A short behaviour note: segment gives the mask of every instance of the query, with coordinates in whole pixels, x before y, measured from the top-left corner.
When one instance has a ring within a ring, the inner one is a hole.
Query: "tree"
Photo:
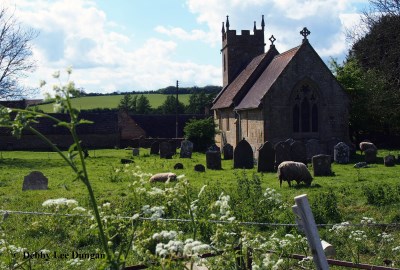
[[[131,108],[132,98],[130,94],[127,94],[123,96],[123,97],[120,101],[118,105],[118,109],[122,111],[129,112]]]
[[[28,89],[23,87],[19,84],[19,80],[21,77],[25,77],[27,72],[32,72],[35,68],[35,64],[33,60],[31,60],[32,52],[30,42],[37,36],[37,32],[31,29],[24,30],[15,19],[13,15],[14,14],[8,15],[8,11],[5,7],[0,10],[0,99],[12,99],[21,98],[25,95],[33,91],[32,89]]]
[[[206,151],[207,147],[213,144],[216,133],[216,125],[213,118],[209,117],[210,118],[196,120],[196,119],[189,120],[184,128],[184,137],[194,143],[194,151]]]
[[[198,114],[204,114],[205,112],[205,108],[211,106],[214,95],[213,94],[209,94],[207,95],[204,91],[200,91],[202,92],[192,94],[189,99],[189,104],[187,108],[187,112],[189,113]]]
[[[176,108],[177,104],[176,99],[173,95],[168,95],[166,99],[162,105],[158,108],[161,110],[162,114],[175,114],[176,112]],[[178,100],[178,112],[179,114],[183,114],[185,109],[185,107],[183,103]]]
[[[140,95],[138,99],[137,97],[136,108],[136,113],[141,114],[148,114],[151,110],[150,102],[149,101],[147,97],[143,95]]]

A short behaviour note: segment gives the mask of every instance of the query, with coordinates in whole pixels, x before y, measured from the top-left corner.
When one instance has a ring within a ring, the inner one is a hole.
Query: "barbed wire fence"
[[[74,218],[91,218],[94,216],[87,214],[79,214],[59,213],[35,211],[28,211],[14,210],[0,209],[0,214],[5,221],[12,215],[44,216],[48,216]],[[386,266],[380,266],[343,261],[331,259],[327,259],[327,264],[343,267],[357,269],[389,270],[400,270],[399,268],[394,268]],[[193,220],[181,218],[161,218],[139,217],[135,218],[132,216],[124,216],[118,215],[113,217],[113,218],[125,220],[132,220],[156,222],[193,223]],[[361,227],[380,228],[389,228],[396,231],[400,230],[400,223],[374,223],[341,223],[340,225],[344,227],[353,227],[357,228]],[[243,221],[235,221],[235,224],[243,226],[276,227],[299,227],[298,223],[274,223]],[[195,222],[201,222],[203,223],[228,225],[232,224],[232,221],[222,220],[215,220],[211,219],[207,220],[195,220]],[[306,255],[292,254],[288,254],[281,256],[287,258],[301,260],[305,259]],[[199,255],[200,258],[209,258],[219,256],[222,252],[214,252],[212,253],[207,253]],[[142,265],[134,265],[124,268],[128,270],[146,269],[150,266]],[[319,228],[330,228],[339,224],[331,224],[328,223],[324,224],[314,224]],[[251,260],[247,265],[245,269],[251,269]],[[269,253],[275,253],[277,252],[269,249]],[[112,216],[105,216],[105,218],[109,218]],[[251,253],[249,257],[251,258]]]

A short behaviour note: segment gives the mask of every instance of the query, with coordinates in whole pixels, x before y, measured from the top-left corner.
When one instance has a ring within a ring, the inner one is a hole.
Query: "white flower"
[[[105,203],[101,206],[104,208],[110,208],[110,204],[111,205],[108,201],[107,203]]]
[[[42,204],[43,207],[54,207],[58,208],[61,206],[66,206],[68,207],[73,206],[77,206],[78,204],[79,203],[75,200],[73,199],[59,198],[57,199],[51,199],[47,200],[44,202]]]
[[[77,206],[79,207],[75,207],[75,208],[71,210],[80,212],[84,212],[87,210],[85,208],[81,207]]]

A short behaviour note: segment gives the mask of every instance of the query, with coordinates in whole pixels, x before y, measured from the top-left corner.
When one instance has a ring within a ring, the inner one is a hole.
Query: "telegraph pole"
[[[178,91],[179,83],[177,79],[176,84],[176,136],[174,137],[178,138],[178,103],[179,105],[178,100]]]

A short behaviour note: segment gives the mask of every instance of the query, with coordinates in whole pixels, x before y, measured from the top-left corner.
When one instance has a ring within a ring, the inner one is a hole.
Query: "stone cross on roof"
[[[271,43],[271,46],[274,46],[274,41],[275,43],[276,39],[272,34],[271,37],[269,39]]]
[[[307,40],[307,36],[310,35],[311,32],[305,27],[300,31],[300,33],[304,38],[303,37],[303,42]]]

